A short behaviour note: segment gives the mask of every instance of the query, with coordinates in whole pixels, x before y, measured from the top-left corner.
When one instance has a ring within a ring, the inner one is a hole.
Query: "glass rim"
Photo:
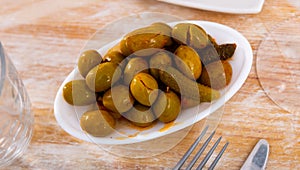
[[[0,94],[2,94],[2,91],[5,79],[6,69],[6,62],[4,49],[0,40],[0,68],[1,66],[0,73]]]

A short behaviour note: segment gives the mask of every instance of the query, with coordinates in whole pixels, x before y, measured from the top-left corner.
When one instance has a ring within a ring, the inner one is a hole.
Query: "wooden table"
[[[259,82],[256,70],[256,56],[259,45],[269,32],[279,23],[296,15],[297,9],[285,0],[266,0],[262,12],[251,15],[236,15],[205,11],[176,6],[152,0],[117,0],[113,1],[103,0],[68,0],[64,1],[54,0],[19,0],[15,1],[1,0],[0,5],[0,38],[20,74],[27,89],[30,97],[35,118],[33,137],[27,152],[7,169],[171,169],[193,141],[199,132],[199,123],[194,126],[187,137],[179,144],[167,152],[149,158],[139,159],[122,158],[104,151],[94,144],[88,143],[75,138],[66,133],[56,122],[53,112],[53,104],[56,93],[63,80],[73,69],[81,49],[94,32],[105,25],[123,16],[145,12],[161,12],[192,20],[207,20],[227,25],[241,32],[250,41],[254,54],[253,65],[249,77],[239,91],[224,107],[224,113],[216,131],[216,136],[223,136],[223,143],[227,140],[230,144],[217,169],[239,169],[258,140],[263,137],[270,142],[270,154],[267,169],[300,169],[300,124],[299,115],[295,118],[296,114],[290,113],[277,106],[265,93]]]

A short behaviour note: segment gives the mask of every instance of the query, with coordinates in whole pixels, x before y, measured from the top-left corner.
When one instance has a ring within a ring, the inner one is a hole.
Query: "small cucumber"
[[[167,67],[165,70],[160,73],[160,77],[161,81],[170,87],[170,88],[184,96],[188,97],[195,100],[200,100],[200,102],[209,102],[213,100],[218,99],[220,96],[220,92],[211,88],[198,83],[197,82],[190,79],[185,76],[179,71],[173,67]]]

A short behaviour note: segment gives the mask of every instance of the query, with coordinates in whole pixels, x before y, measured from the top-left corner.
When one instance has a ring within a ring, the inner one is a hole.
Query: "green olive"
[[[137,76],[136,74],[130,84],[130,90],[134,98],[140,103],[146,106],[151,106],[154,102],[156,99],[158,95],[158,84],[156,80],[150,75],[146,73],[138,73]]]
[[[130,110],[125,115],[124,113],[124,117],[130,121],[132,123],[137,126],[141,127],[145,127],[150,125],[155,121],[155,117],[152,112],[150,108],[150,107],[145,106],[138,104],[137,104]]]
[[[134,51],[130,51],[132,50],[127,47],[127,43],[125,42],[127,42],[125,38],[123,38],[120,42],[120,50],[123,55],[127,57],[128,56],[132,54],[133,52]]]
[[[86,77],[86,83],[90,89],[96,92],[99,92],[107,90],[117,81],[118,81],[121,76],[121,71],[120,67],[116,64],[111,62],[106,62],[98,65],[91,70],[89,72]]]
[[[129,85],[133,78],[136,74],[142,71],[143,72],[148,73],[148,65],[147,61],[143,58],[139,57],[135,57],[130,59],[129,60],[124,70],[124,83],[125,85]]]
[[[156,23],[152,23],[151,26],[156,26],[158,29],[158,27],[162,30],[165,35],[170,35],[172,30],[172,28],[168,25],[166,23],[160,22],[154,22]]]
[[[105,110],[111,114],[109,115],[111,115],[116,119],[118,119],[122,117],[122,115],[120,113],[112,111],[107,108],[103,105],[103,97],[104,93],[103,95],[98,97],[97,100],[97,106],[99,110]]]
[[[134,99],[130,93],[129,88],[129,87],[122,85],[118,85],[111,88],[111,89],[106,92],[105,93],[102,100],[103,100],[103,105],[108,109],[114,112],[118,113],[122,113],[127,111],[131,109],[133,105],[134,101]],[[113,94],[115,96],[112,96],[112,92]]]
[[[102,59],[101,55],[95,50],[86,50],[88,51],[84,51],[80,56],[78,62],[78,69],[80,73],[85,78],[89,71],[97,65],[101,63]]]
[[[158,53],[151,57],[149,62],[150,66],[150,71],[151,75],[155,77],[157,80],[159,77],[159,72],[160,68],[167,66],[171,66],[172,64],[172,60],[168,53],[164,51],[162,51]]]
[[[185,44],[194,48],[199,49],[206,47],[209,42],[209,38],[207,34],[204,30],[204,29],[197,25],[189,23],[179,23],[173,27],[172,33],[172,37],[178,42],[182,44]]]
[[[176,50],[174,54],[178,57],[175,57],[175,62],[179,70],[191,79],[197,79],[200,77],[202,69],[202,66],[200,58],[198,54],[194,49],[190,47],[185,45],[180,45]]]
[[[164,93],[160,93],[159,97],[158,98],[153,107],[153,111],[156,116],[162,122],[167,123],[175,120],[179,114],[181,109],[181,103],[179,98],[175,93],[170,90]]]
[[[189,33],[189,45],[194,48],[199,49],[201,49],[207,46],[209,42],[209,39],[207,34],[203,28],[197,25],[193,24],[190,26]]]
[[[226,77],[226,85],[227,85],[231,82],[232,76],[233,73],[232,68],[230,64],[227,60],[226,60],[222,61],[222,62],[224,69],[224,70]]]
[[[88,111],[83,114],[80,120],[80,125],[82,129],[83,130],[89,134],[96,137],[103,137],[108,135],[114,132],[115,124],[116,124],[115,120],[107,111],[103,110],[95,110],[93,111]]]
[[[121,53],[117,51],[112,51],[108,52],[103,58],[103,61],[106,62],[112,62],[117,64],[121,66],[121,68],[123,68],[125,64],[125,62],[122,63],[122,62],[125,58],[122,53]]]
[[[92,91],[90,90],[86,84],[85,80],[72,80],[64,85],[63,90],[63,96],[66,102],[72,105],[82,106],[87,105],[94,103],[96,103],[96,94]]]
[[[172,44],[171,33],[171,28],[166,25],[162,23],[157,23],[147,27],[141,28],[133,31],[128,34],[121,40],[120,47],[122,53],[126,55],[129,55],[135,52],[146,49],[151,48],[157,48],[161,49],[166,46],[170,46]],[[149,51],[145,54],[150,55],[151,55]],[[154,53],[158,51],[153,50],[153,54]]]
[[[107,53],[110,53],[116,51],[121,53],[124,57],[127,57],[123,55],[125,54],[122,54],[120,50],[120,42],[119,42],[115,44],[110,48],[108,49]]]
[[[174,38],[178,43],[183,44],[188,44],[188,32],[190,25],[189,23],[180,23],[176,25],[175,25],[172,30],[172,38]]]
[[[197,49],[198,54],[200,55],[201,61],[204,64],[202,65],[206,65],[215,61],[219,61],[220,59],[220,57],[217,51],[212,43],[208,44],[205,48],[201,49]]]
[[[223,61],[219,60],[221,61],[216,61],[209,64],[204,67],[203,72],[201,75],[201,76],[198,81],[202,84],[206,85],[215,89],[221,89],[228,85],[231,80],[232,74],[232,69],[231,65],[225,60]]]

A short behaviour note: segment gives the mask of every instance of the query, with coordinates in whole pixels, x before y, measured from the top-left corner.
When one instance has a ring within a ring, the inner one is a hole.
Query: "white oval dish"
[[[197,9],[201,9],[211,11],[221,12],[225,13],[242,14],[254,14],[259,13],[262,9],[264,2],[264,0],[253,0],[249,1],[233,0],[225,0],[227,1],[221,0],[158,0],[164,2],[181,6],[189,7]]]
[[[205,29],[206,32],[216,39],[217,43],[221,44],[224,43],[236,43],[237,47],[233,57],[229,61],[232,67],[233,71],[232,79],[229,85],[221,91],[221,97],[217,100],[211,103],[202,103],[197,107],[184,110],[176,120],[173,126],[169,127],[168,130],[160,131],[164,127],[164,123],[158,123],[151,127],[143,131],[140,131],[129,126],[122,125],[121,134],[117,131],[106,137],[93,137],[85,133],[81,128],[79,122],[79,118],[88,107],[74,107],[65,102],[62,95],[63,86],[68,82],[74,79],[77,70],[75,69],[69,74],[62,84],[57,93],[54,104],[54,111],[55,117],[59,125],[68,133],[73,136],[82,140],[99,144],[128,144],[145,141],[157,138],[177,131],[192,125],[197,122],[208,116],[226,103],[241,87],[247,78],[251,68],[253,56],[251,46],[245,37],[237,31],[227,26],[212,22],[204,21],[196,21],[184,21],[169,23],[170,26],[185,22],[192,23],[200,26]],[[99,50],[100,52],[105,51],[116,43],[114,42]],[[197,115],[191,115],[191,113],[195,113],[196,110]]]

